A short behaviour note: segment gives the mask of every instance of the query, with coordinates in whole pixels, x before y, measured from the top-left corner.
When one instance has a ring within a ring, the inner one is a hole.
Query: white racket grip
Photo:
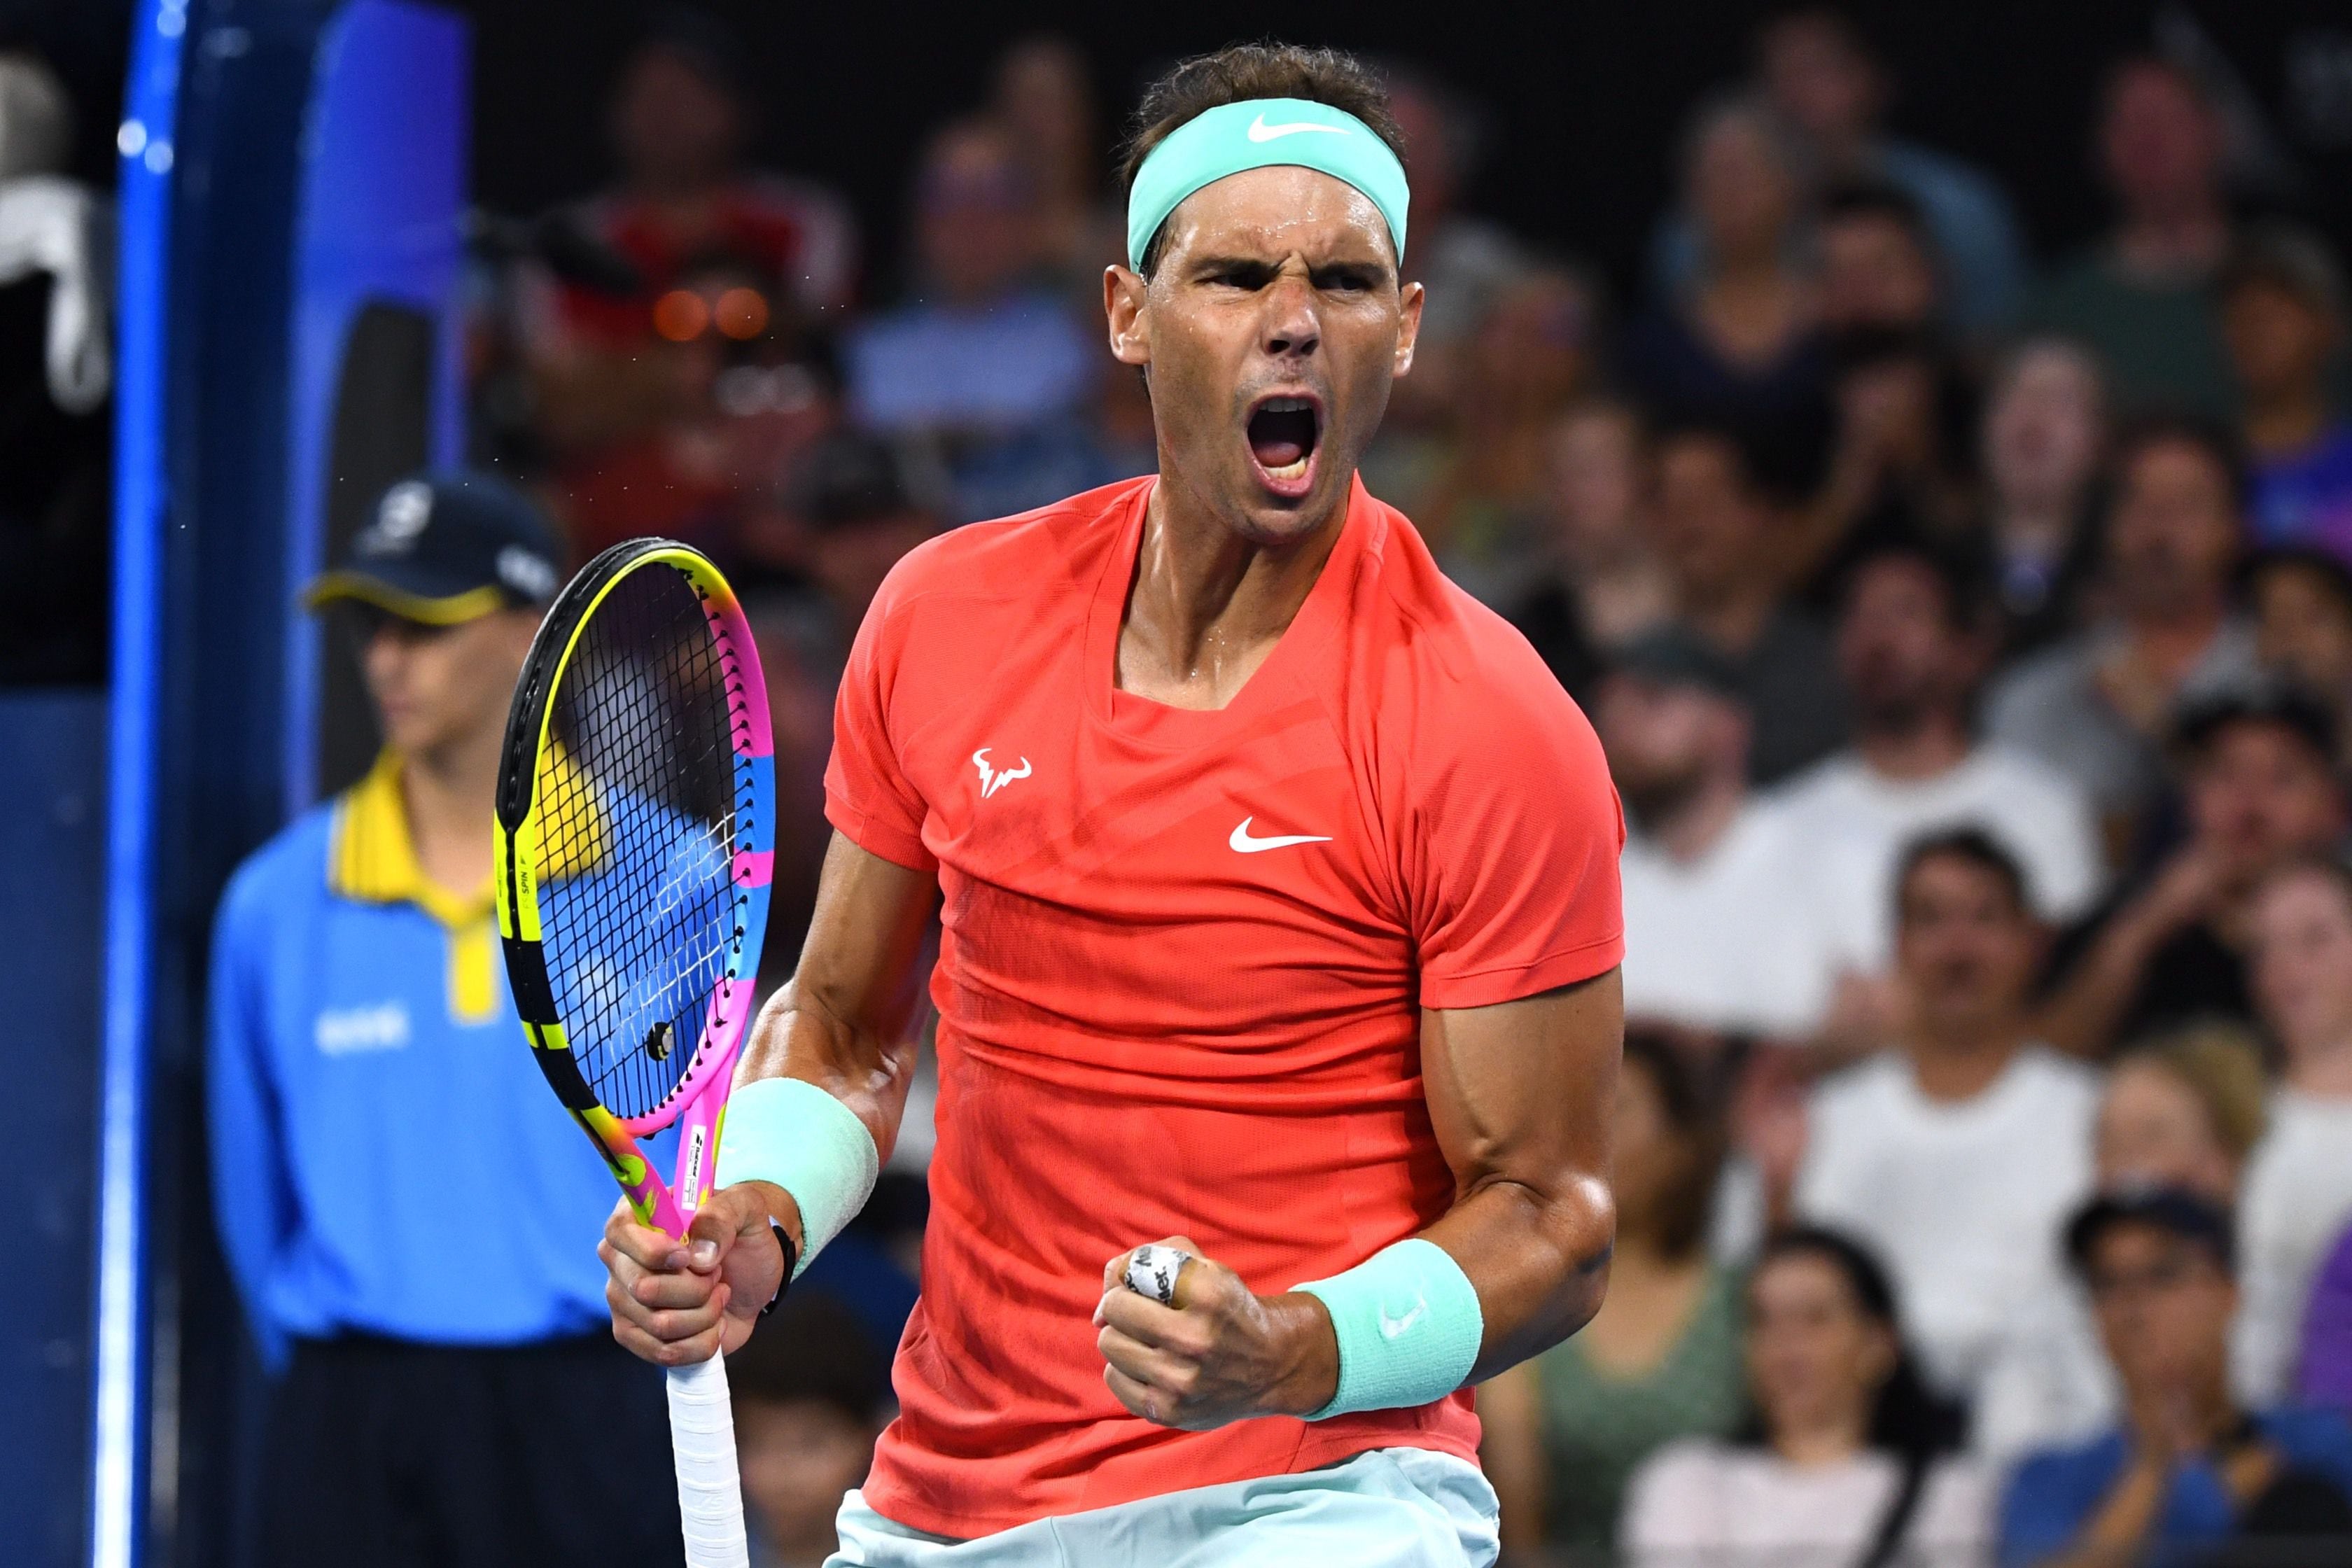
[[[750,1568],[733,1423],[723,1356],[715,1354],[704,1363],[670,1368],[666,1378],[687,1568]]]

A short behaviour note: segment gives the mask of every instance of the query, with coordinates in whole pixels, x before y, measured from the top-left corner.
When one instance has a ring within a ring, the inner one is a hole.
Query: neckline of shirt
[[[1339,536],[1301,606],[1271,651],[1231,701],[1218,710],[1181,709],[1126,692],[1117,685],[1118,642],[1140,552],[1143,525],[1157,478],[1137,486],[1116,516],[1117,533],[1094,586],[1084,634],[1080,677],[1087,710],[1096,721],[1129,741],[1176,752],[1237,731],[1286,700],[1307,695],[1306,671],[1339,625],[1343,602],[1377,521],[1360,475],[1353,475]]]

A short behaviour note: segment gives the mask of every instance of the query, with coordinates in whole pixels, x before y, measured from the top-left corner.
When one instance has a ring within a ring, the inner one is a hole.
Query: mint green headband
[[[1153,237],[1178,204],[1205,186],[1236,173],[1265,166],[1300,166],[1324,173],[1354,187],[1373,203],[1387,222],[1400,264],[1404,249],[1409,192],[1404,168],[1387,144],[1365,122],[1330,105],[1299,99],[1264,99],[1228,103],[1204,111],[1170,133],[1144,160],[1134,178],[1127,208],[1129,264],[1139,271]]]

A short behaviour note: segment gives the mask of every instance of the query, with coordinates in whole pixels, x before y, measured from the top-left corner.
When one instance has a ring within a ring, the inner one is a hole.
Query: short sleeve
[[[1478,668],[1434,701],[1423,695],[1421,723],[1401,768],[1413,795],[1403,815],[1406,893],[1421,969],[1421,1004],[1437,1009],[1478,1007],[1511,1001],[1601,975],[1622,963],[1624,941],[1618,858],[1624,837],[1622,814],[1597,738],[1582,712],[1522,645]]]
[[[891,709],[908,602],[887,581],[858,629],[836,699],[833,751],[824,775],[827,819],[837,830],[872,854],[913,869],[929,870],[938,863],[921,840],[927,804],[904,773],[891,730]]]

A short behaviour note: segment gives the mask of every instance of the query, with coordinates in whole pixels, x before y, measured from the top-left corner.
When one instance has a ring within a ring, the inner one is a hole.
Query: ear
[[[1426,291],[1421,282],[1413,281],[1402,284],[1400,329],[1393,363],[1392,376],[1401,378],[1409,374],[1413,363]]]
[[[1147,368],[1150,360],[1147,280],[1127,267],[1114,264],[1104,269],[1104,295],[1109,347],[1115,358],[1124,364]]]

